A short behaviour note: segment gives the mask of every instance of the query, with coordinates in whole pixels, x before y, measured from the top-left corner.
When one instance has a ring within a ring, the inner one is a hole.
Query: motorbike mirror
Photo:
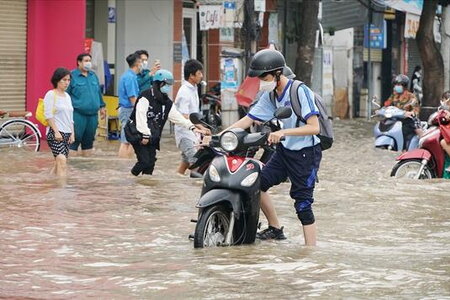
[[[217,131],[217,128],[209,124],[202,120],[203,119],[203,115],[200,113],[192,113],[189,115],[189,119],[194,125],[200,124],[208,128],[209,128],[215,132]]]
[[[274,114],[274,117],[278,119],[284,119],[289,118],[292,114],[292,109],[289,107],[288,107],[284,106],[286,107],[281,107],[276,110]]]
[[[380,108],[381,106],[378,102],[378,98],[377,96],[373,96],[372,99],[372,104],[374,104],[376,106]]]
[[[201,124],[203,123],[201,119],[203,118],[203,115],[199,113],[191,113],[189,116],[189,120],[194,124]]]

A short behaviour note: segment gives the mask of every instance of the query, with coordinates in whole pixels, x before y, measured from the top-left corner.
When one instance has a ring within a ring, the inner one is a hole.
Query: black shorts
[[[261,189],[264,193],[271,187],[279,184],[289,178],[291,183],[290,196],[298,202],[301,203],[302,209],[308,209],[314,200],[313,195],[317,174],[322,156],[320,144],[310,147],[304,148],[300,150],[290,150],[283,147],[282,144],[279,144],[276,151],[267,164],[262,170],[261,175]]]
[[[68,157],[69,153],[69,141],[71,133],[68,133],[60,132],[61,136],[62,134],[63,140],[61,141],[56,141],[55,138],[55,133],[52,128],[49,128],[49,130],[47,134],[47,142],[52,152],[54,157],[59,156],[57,155],[62,154],[67,157]]]

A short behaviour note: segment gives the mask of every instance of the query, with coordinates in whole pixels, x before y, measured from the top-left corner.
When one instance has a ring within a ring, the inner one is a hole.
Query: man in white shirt
[[[174,102],[179,112],[188,120],[190,113],[196,113],[200,112],[198,91],[197,86],[201,81],[203,77],[203,65],[195,59],[187,60],[184,66],[184,81],[178,92]],[[177,125],[175,127],[175,137],[177,146],[181,151],[182,162],[181,161],[177,171],[179,174],[184,175],[189,166],[197,160],[194,156],[197,151],[197,147],[199,139],[193,131]],[[190,176],[195,177],[193,171]]]

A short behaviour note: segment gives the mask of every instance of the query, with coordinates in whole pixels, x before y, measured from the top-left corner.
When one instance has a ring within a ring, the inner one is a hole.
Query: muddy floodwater
[[[318,228],[318,247],[304,247],[301,228],[288,193],[290,185],[284,184],[270,190],[288,239],[283,241],[260,241],[248,246],[195,249],[187,236],[195,230],[191,219],[196,218],[196,201],[200,193],[201,181],[175,175],[179,154],[170,135],[164,139],[154,176],[135,178],[128,172],[135,161],[115,158],[118,143],[98,141],[96,155],[91,158],[70,158],[67,180],[60,180],[47,176],[53,158],[49,152],[30,153],[0,150],[0,298],[52,299],[250,299],[304,299],[450,299],[450,181],[440,179],[424,181],[390,179],[390,171],[395,162],[396,153],[373,149],[372,124],[361,120],[335,122],[336,140],[334,147],[324,153],[315,196],[315,212]],[[267,226],[266,220],[262,217],[262,226]]]

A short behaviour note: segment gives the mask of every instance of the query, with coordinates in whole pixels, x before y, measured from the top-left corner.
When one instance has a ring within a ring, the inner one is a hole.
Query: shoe
[[[450,172],[450,166],[445,169],[446,172]]]
[[[256,234],[256,238],[263,240],[267,240],[271,239],[278,240],[282,240],[286,239],[286,237],[283,232],[283,228],[285,227],[282,227],[279,229],[269,225],[270,226],[266,229],[261,231]]]

